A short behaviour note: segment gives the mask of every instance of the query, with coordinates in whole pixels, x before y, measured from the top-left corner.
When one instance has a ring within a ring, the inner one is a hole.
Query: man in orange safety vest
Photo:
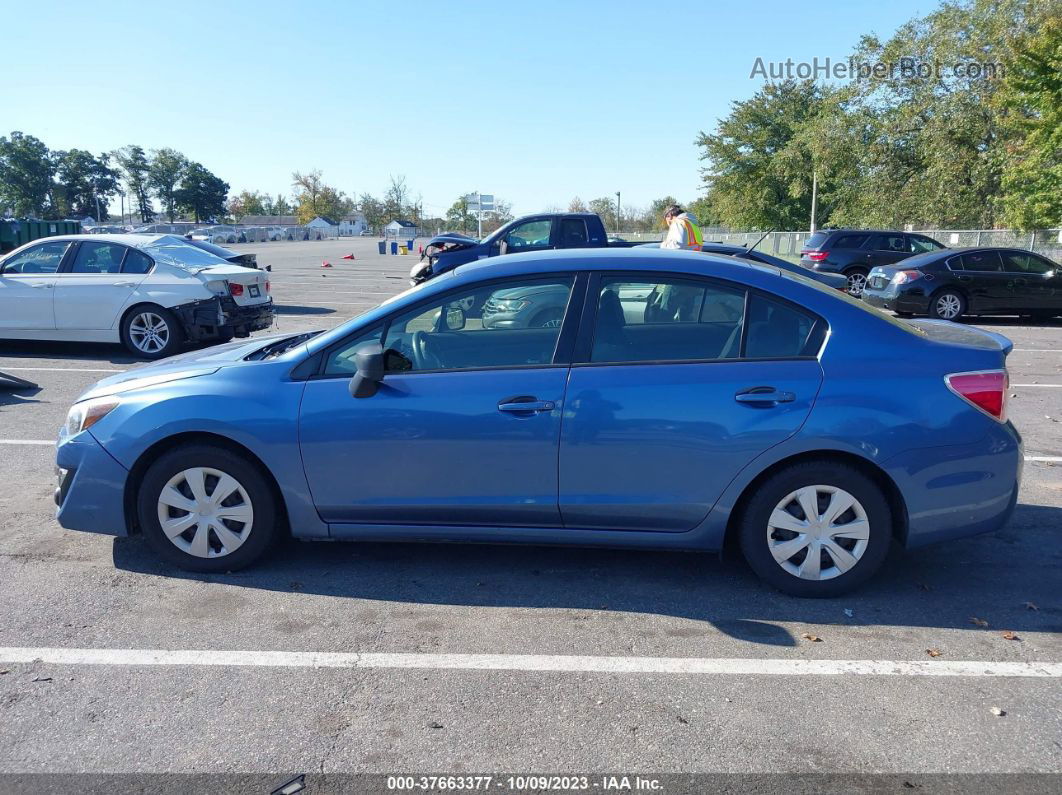
[[[665,210],[664,219],[668,227],[668,231],[660,247],[666,249],[676,249],[700,251],[703,243],[703,236],[695,218],[678,205],[672,205]]]

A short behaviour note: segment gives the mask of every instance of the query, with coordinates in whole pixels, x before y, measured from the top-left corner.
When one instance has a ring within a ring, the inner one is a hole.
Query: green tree
[[[172,222],[175,218],[177,205],[176,192],[189,163],[188,159],[182,154],[173,149],[165,148],[153,152],[148,170],[148,184],[160,201],[168,220]]]
[[[363,193],[359,198],[357,204],[357,208],[365,217],[367,223],[371,229],[377,232],[387,223],[382,202],[368,193]]]
[[[225,206],[229,185],[197,162],[190,162],[184,169],[179,183],[173,195],[175,205],[185,212],[191,214],[196,222],[223,217],[226,211]]]
[[[1004,128],[1007,138],[1003,148],[1002,168],[1003,210],[1005,223],[1025,229],[1062,226],[1062,14],[1049,16],[1019,44],[1008,63],[998,102],[1004,113]]]
[[[588,205],[589,211],[595,213],[600,216],[607,230],[616,230],[616,207],[614,202],[611,198],[605,197],[590,200]]]
[[[478,220],[475,214],[469,210],[469,203],[465,194],[457,199],[446,212],[446,221],[451,231],[458,231],[468,233],[474,233],[478,231]]]
[[[709,134],[702,132],[695,143],[702,148],[701,158],[710,164],[702,171],[713,215],[729,226],[756,229],[768,228],[787,229],[805,228],[810,216],[810,157],[796,158],[786,149],[799,142],[798,136],[806,124],[820,112],[828,90],[810,81],[790,81],[766,85],[748,100],[734,103],[730,114],[720,122],[716,132]]]
[[[269,197],[263,196],[256,191],[250,191],[245,189],[228,200],[226,207],[228,214],[232,216],[237,223],[245,216],[254,215],[267,215],[265,202]]]
[[[262,201],[263,209],[263,214],[271,216],[278,216],[291,215],[293,207],[284,196],[278,193],[275,199],[268,194],[264,194]]]
[[[653,200],[650,204],[643,217],[643,226],[646,231],[663,231],[666,227],[663,217],[666,210],[671,206],[680,204],[675,197],[669,195],[664,197]],[[701,220],[700,215],[697,220]]]
[[[73,149],[67,152],[57,154],[57,191],[64,213],[71,213],[77,216],[92,216],[101,222],[107,219],[109,202],[119,191],[119,173],[109,165],[109,156],[104,154],[97,158],[86,150]]]
[[[46,145],[37,138],[15,131],[8,137],[0,136],[0,210],[10,208],[18,216],[44,216],[49,212],[55,164]]]
[[[295,213],[300,224],[308,223],[319,216],[336,222],[354,209],[354,202],[341,191],[325,184],[319,169],[304,174],[297,172],[292,175],[293,185],[296,189],[296,208]]]
[[[143,148],[137,145],[129,145],[113,153],[128,192],[131,197],[131,205],[139,215],[142,222],[150,222],[155,215],[151,200],[149,180],[150,163]]]

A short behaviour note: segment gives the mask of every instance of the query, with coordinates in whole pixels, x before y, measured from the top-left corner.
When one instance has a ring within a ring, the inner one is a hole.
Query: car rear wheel
[[[860,298],[866,285],[868,272],[860,269],[855,269],[846,272],[845,275],[847,282],[847,293]]]
[[[135,306],[122,320],[120,331],[122,342],[129,351],[139,357],[154,360],[173,355],[180,347],[183,340],[183,332],[178,321],[172,312],[154,305]]]
[[[148,468],[138,491],[138,518],[143,534],[156,553],[166,562],[183,569],[200,572],[233,571],[249,565],[261,557],[273,543],[276,534],[275,501],[270,487],[258,469],[241,455],[222,447],[198,444],[179,447],[163,455]]]
[[[882,565],[888,553],[892,535],[892,511],[880,487],[860,471],[847,465],[823,461],[797,464],[779,471],[758,487],[739,523],[741,546],[748,563],[762,580],[788,594],[804,597],[831,597],[847,592],[869,579]]]
[[[966,312],[966,299],[959,293],[952,290],[943,290],[934,296],[930,308],[930,315],[936,319],[951,320],[957,320]]]

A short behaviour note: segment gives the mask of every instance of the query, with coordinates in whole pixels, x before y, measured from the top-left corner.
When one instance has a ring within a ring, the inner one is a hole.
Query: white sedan
[[[136,355],[153,360],[175,354],[185,341],[212,340],[224,341],[272,326],[275,314],[266,272],[234,265],[173,235],[80,235],[48,237],[27,244],[0,258],[0,339],[120,342]]]

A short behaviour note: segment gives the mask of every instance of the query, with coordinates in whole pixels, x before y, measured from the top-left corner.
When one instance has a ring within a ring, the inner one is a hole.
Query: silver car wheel
[[[857,272],[847,275],[847,291],[852,295],[857,297],[862,295],[867,281],[866,275]]]
[[[252,532],[254,515],[251,500],[246,490],[235,478],[219,470],[205,467],[195,467],[182,471],[171,478],[160,492],[157,505],[158,520],[163,533],[179,550],[199,558],[216,558],[228,555],[243,545]]]
[[[853,495],[839,488],[826,485],[814,485],[801,488],[785,496],[771,513],[766,530],[768,547],[775,561],[788,573],[802,579],[821,581],[838,577],[855,567],[867,549],[870,535],[870,526],[864,508]]]
[[[157,353],[165,348],[169,343],[171,336],[171,330],[166,320],[155,312],[145,311],[133,316],[129,326],[129,337],[135,347],[144,353],[151,354]]]
[[[947,293],[938,297],[936,303],[936,308],[938,316],[944,319],[952,320],[959,315],[961,308],[961,303],[959,297],[951,293]]]

